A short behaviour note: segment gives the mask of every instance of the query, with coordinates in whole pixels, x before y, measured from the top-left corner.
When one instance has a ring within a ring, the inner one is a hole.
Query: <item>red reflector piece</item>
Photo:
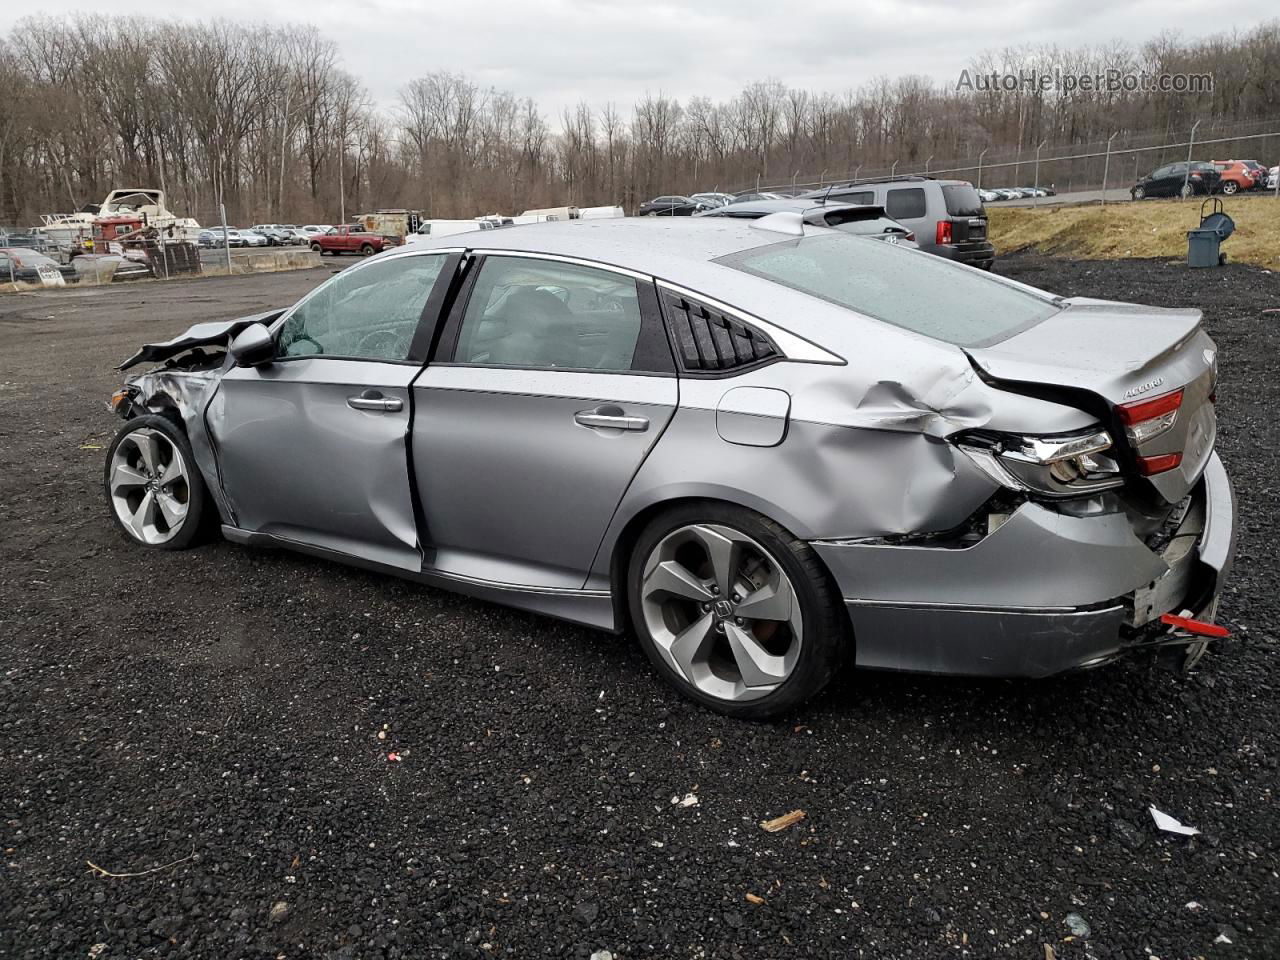
[[[1138,465],[1140,473],[1144,476],[1150,476],[1174,469],[1180,465],[1182,458],[1182,452],[1172,453],[1138,458]]]
[[[1230,635],[1229,630],[1221,625],[1215,624],[1170,614],[1163,614],[1159,620],[1166,625],[1189,632],[1196,635],[1217,638],[1224,638]]]
[[[1130,426],[1156,418],[1180,408],[1183,397],[1183,388],[1160,396],[1130,404],[1124,404],[1117,407],[1118,416],[1125,425]]]

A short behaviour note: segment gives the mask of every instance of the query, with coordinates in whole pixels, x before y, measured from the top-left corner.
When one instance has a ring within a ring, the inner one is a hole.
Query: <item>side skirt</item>
[[[383,573],[457,593],[613,633],[619,633],[611,591],[537,587],[473,579],[426,569],[414,572],[355,557],[325,548],[269,534],[249,531],[223,524],[220,532],[231,542],[247,546],[286,549],[374,572]]]

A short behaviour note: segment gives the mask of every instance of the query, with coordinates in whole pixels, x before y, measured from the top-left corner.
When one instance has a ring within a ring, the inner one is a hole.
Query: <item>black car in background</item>
[[[1152,197],[1170,197],[1213,193],[1221,176],[1213,163],[1195,161],[1189,162],[1183,161],[1162,166],[1138,181],[1131,189],[1131,198],[1137,200]]]
[[[636,212],[636,216],[691,216],[697,213],[714,208],[711,203],[680,195],[663,195],[640,205]]]

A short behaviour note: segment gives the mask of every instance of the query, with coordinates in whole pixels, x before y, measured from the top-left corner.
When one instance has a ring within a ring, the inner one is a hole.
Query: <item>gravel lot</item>
[[[1243,517],[1237,571],[1221,611],[1237,636],[1186,678],[1138,661],[1032,684],[848,673],[806,711],[773,726],[731,722],[681,701],[657,680],[634,643],[304,557],[214,543],[183,554],[143,553],[110,526],[99,485],[104,447],[116,425],[103,403],[120,378],[111,367],[143,340],[167,338],[193,322],[285,304],[328,274],[312,271],[0,298],[0,668],[0,956],[279,958],[585,957],[604,948],[621,957],[1008,957],[1109,958],[1274,957],[1280,954],[1277,528],[1280,314],[1280,277],[1244,265],[1194,273],[1173,264],[1069,262],[1019,256],[999,269],[1058,292],[1202,307],[1222,350],[1221,449],[1237,485]],[[1204,831],[1190,840],[1155,831],[1148,803]],[[775,834],[757,824],[798,808],[807,819]]]

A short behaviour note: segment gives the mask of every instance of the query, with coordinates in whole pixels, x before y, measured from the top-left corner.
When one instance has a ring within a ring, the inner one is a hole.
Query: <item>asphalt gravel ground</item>
[[[1200,272],[1159,262],[1070,262],[1023,256],[1000,262],[999,271],[1060,292],[1203,308],[1222,353],[1220,448],[1237,485],[1241,522],[1238,562],[1221,613],[1236,634],[1186,677],[1141,660],[1038,682],[989,682],[845,672],[819,700],[782,723],[731,722],[683,701],[658,680],[633,642],[301,556],[214,543],[183,553],[146,552],[127,543],[108,521],[100,485],[104,448],[116,426],[103,404],[120,379],[111,366],[142,342],[172,336],[190,323],[286,304],[327,274],[315,271],[0,298],[0,888],[0,957],[360,958],[623,957],[1113,958],[1274,957],[1280,954],[1277,524],[1280,315],[1280,277],[1244,265]],[[1150,804],[1202,831],[1190,839],[1156,831]],[[773,834],[758,824],[798,809],[805,818]]]

